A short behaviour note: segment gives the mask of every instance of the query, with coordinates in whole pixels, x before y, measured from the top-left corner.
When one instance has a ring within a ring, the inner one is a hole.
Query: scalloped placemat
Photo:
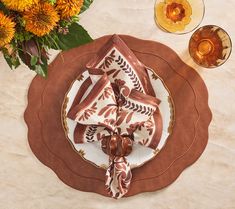
[[[153,70],[164,82],[171,94],[175,110],[175,118],[174,127],[169,137],[165,146],[155,158],[142,166],[132,170],[133,177],[130,189],[126,196],[134,195],[138,193],[158,190],[172,183],[180,174],[185,168],[192,164],[199,158],[206,146],[208,139],[208,127],[212,117],[211,111],[208,106],[208,95],[206,87],[203,81],[196,71],[184,63],[173,50],[166,46],[157,42],[142,40],[130,36],[122,35],[120,36],[141,62]],[[111,36],[104,36],[89,44],[64,52],[58,56],[49,67],[49,76],[46,81],[37,75],[33,80],[30,86],[28,94],[28,104],[25,114],[25,120],[28,126],[28,138],[31,149],[40,161],[53,170],[63,182],[72,187],[82,191],[95,192],[103,195],[108,196],[104,183],[105,181],[105,170],[97,167],[86,161],[78,154],[74,150],[66,137],[63,127],[62,113],[64,97],[71,84],[83,71],[86,64],[96,53]]]

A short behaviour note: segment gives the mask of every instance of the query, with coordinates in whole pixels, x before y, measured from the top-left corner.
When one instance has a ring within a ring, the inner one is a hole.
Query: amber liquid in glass
[[[156,0],[155,9],[155,20],[158,26],[168,32],[179,34],[181,34],[189,31],[193,25],[190,25],[192,19],[191,19],[193,15],[192,12],[193,10],[192,5],[195,5],[195,3],[191,4],[192,2],[188,0]],[[199,1],[201,2],[203,0],[196,0],[194,1]]]
[[[224,62],[227,55],[226,55],[231,47],[231,43],[229,37],[228,39],[225,33],[221,28],[214,26],[205,26],[205,27],[198,29],[192,36],[190,40],[189,47],[189,51],[191,56],[194,60],[195,62],[204,67],[209,67],[207,68],[219,66],[222,62]]]
[[[214,48],[214,44],[208,39],[203,39],[199,44],[197,50],[197,52],[200,54],[198,55],[205,56],[211,53],[212,51],[213,53]]]
[[[168,5],[166,9],[166,16],[170,19],[175,22],[180,21],[185,17],[185,10],[181,4],[173,3],[169,5]]]

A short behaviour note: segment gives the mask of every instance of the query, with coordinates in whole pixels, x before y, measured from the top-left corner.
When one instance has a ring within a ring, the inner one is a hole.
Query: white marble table
[[[134,207],[138,209],[153,209],[157,208],[166,209],[235,209],[235,53],[232,54],[228,62],[221,67],[213,70],[206,70],[195,65],[190,58],[187,49],[187,44],[191,34],[181,35],[166,34],[156,27],[153,18],[153,12],[154,0],[94,0],[93,4],[88,11],[81,15],[81,23],[89,32],[94,39],[107,34],[119,33],[132,35],[141,38],[159,41],[173,48],[182,58],[185,62],[197,69],[208,87],[210,97],[209,103],[214,116],[209,130],[210,134],[208,146],[202,156],[194,165],[187,169],[183,173],[172,185],[158,192],[146,193],[116,201],[96,194],[77,191],[62,183],[57,177],[54,172],[39,162],[30,150],[27,140],[27,128],[23,119],[23,115],[27,102],[26,96],[29,85],[35,74],[23,66],[14,72],[9,69],[1,54],[0,57],[0,173],[0,209],[90,209],[113,208],[128,209]],[[216,0],[205,0],[206,8],[206,14],[201,25],[214,24],[221,26],[230,34],[233,42],[235,43],[235,20],[234,16],[235,6],[235,0],[220,1]],[[57,52],[51,52],[53,56]]]

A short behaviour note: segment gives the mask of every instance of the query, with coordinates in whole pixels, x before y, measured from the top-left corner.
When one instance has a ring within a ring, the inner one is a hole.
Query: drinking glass
[[[232,43],[230,38],[227,32],[218,26],[212,25],[207,25],[200,28],[194,32],[190,39],[188,48],[189,50],[190,55],[197,64],[203,67],[208,68],[212,68],[217,67],[221,65],[226,62],[230,55],[232,50]]]
[[[204,16],[205,10],[204,1],[202,0],[156,0],[155,7],[155,21],[160,28],[168,32],[178,34],[184,34],[193,31],[201,22]]]

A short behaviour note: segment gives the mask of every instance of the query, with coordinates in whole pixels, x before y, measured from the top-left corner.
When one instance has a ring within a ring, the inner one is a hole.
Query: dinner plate
[[[139,167],[150,160],[157,155],[162,148],[163,148],[172,129],[174,116],[173,105],[169,90],[167,88],[162,80],[154,71],[147,67],[148,76],[149,74],[150,81],[157,96],[161,101],[159,108],[162,116],[163,124],[163,129],[161,138],[159,143],[156,149],[154,150],[150,148],[136,144],[133,145],[133,150],[130,155],[127,156],[127,159],[130,164],[131,168]],[[74,131],[76,127],[77,122],[66,117],[68,112],[71,107],[77,93],[77,92],[83,83],[89,76],[88,70],[81,75],[72,83],[68,92],[65,96],[66,107],[63,114],[64,127],[65,133],[69,141],[76,152],[85,160],[97,166],[102,168],[107,169],[109,162],[109,156],[104,153],[101,148],[101,143],[99,142],[80,144],[74,142]]]

